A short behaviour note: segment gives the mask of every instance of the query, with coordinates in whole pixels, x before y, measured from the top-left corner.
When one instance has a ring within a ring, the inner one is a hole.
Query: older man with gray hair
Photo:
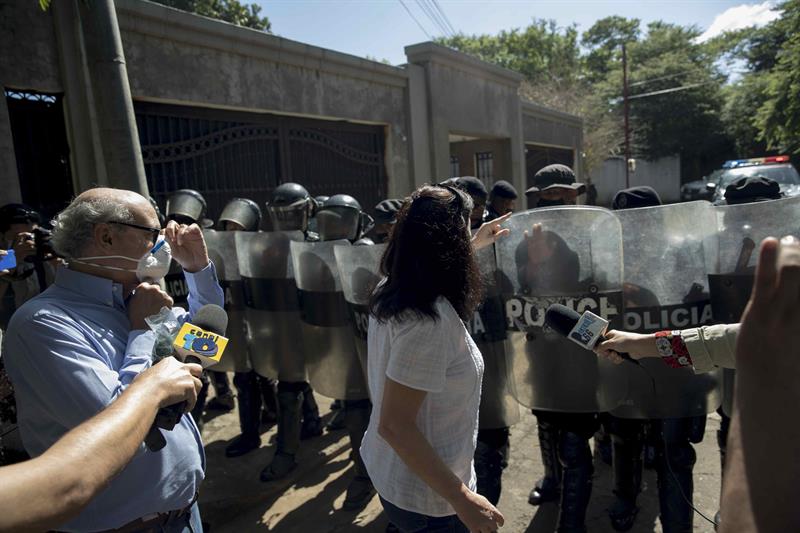
[[[171,222],[162,234],[156,212],[147,199],[131,191],[99,188],[83,192],[55,219],[52,244],[69,265],[58,270],[54,284],[16,311],[6,334],[4,354],[8,371],[16,390],[21,434],[26,450],[33,456],[39,455],[70,430],[106,407],[150,364],[155,338],[144,319],[173,304],[171,298],[155,284],[167,272],[172,255],[185,270],[189,291],[189,313],[176,307],[171,312],[180,321],[188,321],[203,304],[224,305],[223,294],[208,255],[200,227]],[[205,461],[202,442],[195,422],[187,414],[170,432],[164,432],[166,446],[156,453],[141,449],[131,462],[79,516],[59,528],[63,531],[202,531],[195,496],[204,477]]]

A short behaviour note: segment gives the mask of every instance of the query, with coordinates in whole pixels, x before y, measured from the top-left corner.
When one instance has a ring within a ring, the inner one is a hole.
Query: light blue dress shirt
[[[139,373],[149,367],[155,338],[151,331],[131,330],[121,285],[106,279],[64,268],[58,269],[54,284],[41,294],[25,303],[12,317],[4,341],[3,355],[8,373],[15,388],[19,425],[25,449],[33,456],[40,455],[67,432],[103,409],[126,388]],[[159,452],[150,452],[143,445],[132,461],[80,515],[59,529],[65,531],[95,531],[116,528],[147,515],[181,509],[191,502],[204,477],[205,457],[200,434],[191,416],[185,414],[172,431],[163,431],[167,444]],[[196,274],[185,273],[189,291],[189,312],[176,307],[172,312],[183,321],[187,321],[203,305],[210,303],[222,306],[225,300],[212,263]]]

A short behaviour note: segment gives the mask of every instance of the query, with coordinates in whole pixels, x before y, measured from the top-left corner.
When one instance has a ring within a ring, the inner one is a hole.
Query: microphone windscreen
[[[545,314],[545,324],[556,332],[565,337],[567,337],[579,320],[581,315],[575,311],[561,304],[551,304],[548,308]]]
[[[200,308],[191,321],[192,324],[207,331],[212,332],[218,335],[225,336],[228,320],[227,312],[221,307],[215,304],[206,304]]]

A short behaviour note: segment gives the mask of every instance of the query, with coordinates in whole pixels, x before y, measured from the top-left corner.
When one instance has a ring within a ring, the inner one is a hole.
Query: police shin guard
[[[277,393],[276,389],[277,385],[277,381],[261,376],[257,375],[257,379],[263,404],[263,412],[261,415],[261,422],[271,426],[278,422],[278,408]]]
[[[509,428],[504,428],[479,430],[474,460],[477,482],[477,492],[486,498],[494,505],[498,504],[502,488],[502,472],[507,464],[509,449]]]
[[[593,469],[591,452],[587,438],[575,433],[567,431],[562,431],[559,441],[559,455],[563,469],[562,476],[562,490],[557,531],[559,533],[586,533],[585,516],[591,494]]]
[[[216,394],[208,404],[207,409],[228,412],[234,409],[235,405],[234,397],[230,385],[227,373],[209,370],[210,380]]]
[[[539,441],[544,469],[544,477],[538,481],[529,494],[529,504],[536,506],[549,501],[554,501],[558,499],[562,473],[562,469],[558,457],[558,447],[559,431],[554,425],[537,416],[537,425]]]
[[[345,421],[344,416],[343,401],[336,399],[331,403],[331,418],[326,425],[326,429],[330,432],[337,431],[345,429]]]
[[[237,372],[234,377],[234,385],[237,390],[238,410],[241,433],[226,448],[225,453],[227,457],[238,457],[260,447],[260,430],[261,392],[259,387],[257,374],[253,371],[247,372]]]
[[[319,409],[313,394],[313,390],[308,383],[304,383],[303,393],[302,416],[301,440],[305,440],[322,435],[322,422],[319,413]]]
[[[262,481],[272,481],[284,478],[297,466],[295,456],[299,448],[301,425],[301,411],[303,398],[302,389],[302,384],[279,382],[277,395],[279,411],[278,415],[277,444],[275,454],[271,463],[262,470],[260,477]]]
[[[693,491],[693,468],[696,458],[695,451],[687,439],[681,442],[665,442],[658,459],[657,470],[659,491],[660,519],[664,533],[691,533],[693,529],[693,511],[688,503],[692,501]]]
[[[608,511],[612,526],[617,531],[627,531],[631,529],[639,510],[636,504],[637,497],[641,488],[643,464],[643,439],[638,435],[632,435],[620,436],[612,435],[614,482],[614,493],[617,499]]]
[[[345,423],[352,446],[351,456],[353,460],[355,476],[348,486],[342,510],[352,510],[361,509],[367,505],[375,492],[374,488],[360,454],[360,448],[363,438],[368,426],[372,407],[370,400],[344,401],[344,409]]]

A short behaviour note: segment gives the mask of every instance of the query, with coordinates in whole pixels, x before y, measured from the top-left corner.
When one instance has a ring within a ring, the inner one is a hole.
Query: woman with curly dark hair
[[[372,295],[368,342],[368,379],[375,408],[360,451],[390,521],[403,531],[493,532],[503,524],[503,517],[493,505],[475,492],[476,479],[473,463],[477,432],[483,361],[463,322],[471,318],[481,296],[481,280],[472,250],[491,244],[509,231],[499,228],[506,216],[483,225],[472,238],[470,227],[471,198],[460,190],[446,186],[424,186],[414,192],[400,210],[380,267],[385,278]]]

